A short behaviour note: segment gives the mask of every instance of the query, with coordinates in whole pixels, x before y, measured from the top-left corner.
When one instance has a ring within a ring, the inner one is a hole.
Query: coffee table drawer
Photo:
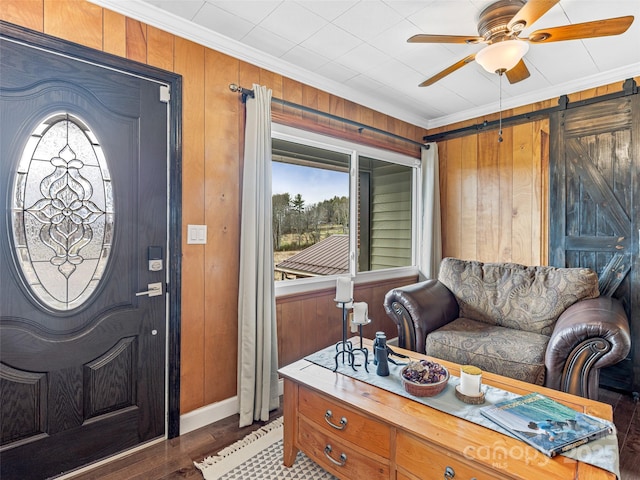
[[[389,469],[388,460],[379,456],[368,453],[363,449],[345,441],[337,435],[317,429],[316,425],[308,421],[303,417],[299,417],[298,440],[300,448],[305,454],[330,473],[342,479],[352,479],[361,478],[369,480],[389,480]]]
[[[424,480],[449,478],[462,479],[493,480],[506,479],[505,475],[498,476],[497,472],[491,472],[472,462],[420,439],[399,431],[397,435],[396,450],[396,465],[399,472],[403,471],[407,473],[406,477],[398,476],[398,478],[414,478]]]
[[[389,458],[390,446],[390,431],[387,425],[365,416],[315,392],[300,387],[299,394],[299,412],[323,430],[339,439],[360,445],[373,453]]]

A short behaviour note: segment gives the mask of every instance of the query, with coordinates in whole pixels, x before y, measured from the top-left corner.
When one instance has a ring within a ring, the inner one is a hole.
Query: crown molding
[[[124,15],[241,60],[335,95],[414,125],[427,129],[444,126],[498,112],[499,108],[498,102],[483,105],[444,116],[432,119],[410,113],[392,103],[380,99],[365,92],[328,79],[278,58],[219,34],[141,0],[87,0],[92,3]],[[627,66],[535,91],[529,94],[503,99],[502,110],[514,108],[621,81],[640,75],[640,62]]]
[[[205,28],[155,6],[139,0],[87,0],[92,3],[145,23],[173,34],[241,60],[345,99],[370,108],[416,126],[426,128],[428,120],[421,116],[413,115],[391,103],[379,99],[362,91],[328,79],[308,70],[296,66],[288,62],[263,52]],[[232,78],[229,83],[234,83]]]
[[[635,63],[621,68],[615,69],[561,84],[548,87],[544,89],[537,90],[529,94],[517,96],[502,101],[502,111],[532,104],[570,94],[618,82],[623,83],[626,79],[640,76],[640,63]],[[427,129],[444,126],[495,113],[499,111],[499,102],[484,105],[427,121]]]

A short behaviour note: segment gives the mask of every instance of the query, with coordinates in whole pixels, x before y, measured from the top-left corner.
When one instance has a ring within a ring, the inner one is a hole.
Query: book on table
[[[550,457],[609,434],[613,432],[612,424],[604,420],[578,412],[550,398],[538,393],[533,393],[510,400],[500,402],[492,406],[483,407],[479,410],[486,417],[504,428],[514,435]]]

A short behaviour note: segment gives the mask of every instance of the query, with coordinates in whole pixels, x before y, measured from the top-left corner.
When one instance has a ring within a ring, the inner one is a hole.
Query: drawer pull
[[[447,466],[444,473],[444,479],[446,480],[450,480],[454,478],[455,476],[455,472],[452,467]]]
[[[340,461],[336,460],[330,455],[332,451],[332,447],[330,445],[326,445],[324,452],[325,456],[334,464],[338,466],[343,467],[346,463],[347,459],[347,455],[343,452],[340,456]]]
[[[340,420],[340,425],[339,425],[332,423],[331,419],[333,415],[331,410],[327,410],[324,417],[327,423],[334,428],[340,430],[344,430],[347,424],[347,419],[343,416]]]

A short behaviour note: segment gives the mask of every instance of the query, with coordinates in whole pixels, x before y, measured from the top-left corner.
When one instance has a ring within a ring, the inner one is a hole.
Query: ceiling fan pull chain
[[[503,72],[499,70],[499,126],[499,130],[498,141],[500,144],[503,140],[502,133],[502,88],[501,84],[502,82]]]

